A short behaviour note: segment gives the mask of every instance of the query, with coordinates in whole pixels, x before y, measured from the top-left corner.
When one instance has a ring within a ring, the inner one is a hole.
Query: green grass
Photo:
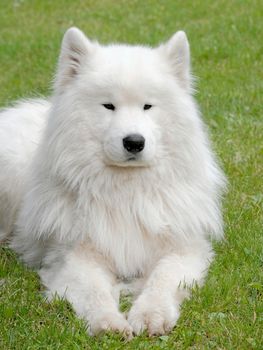
[[[48,0],[0,0],[0,106],[5,105],[16,98],[50,93],[50,80],[54,73],[62,34],[69,27],[76,24],[92,38],[96,38],[103,42],[118,41],[155,44],[167,38],[177,29],[185,29],[191,42],[193,70],[198,77],[198,89],[197,98],[211,133],[215,149],[221,161],[229,180],[229,191],[224,204],[226,240],[214,246],[217,254],[204,287],[193,291],[193,298],[183,304],[181,317],[176,328],[170,335],[151,339],[143,335],[128,343],[123,342],[119,336],[108,334],[98,338],[87,337],[84,323],[76,318],[67,302],[57,301],[50,304],[45,302],[41,295],[42,288],[37,275],[20,264],[13,253],[5,248],[1,248],[0,270],[0,349],[7,349],[213,349],[263,349],[263,295],[262,276],[263,258],[262,212],[263,136],[262,103],[263,91],[262,68],[263,56],[262,33],[263,3],[259,1],[210,1],[140,0],[124,1],[102,0],[98,1]]]

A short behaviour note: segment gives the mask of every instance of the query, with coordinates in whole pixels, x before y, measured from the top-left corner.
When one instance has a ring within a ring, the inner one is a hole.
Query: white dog
[[[120,332],[129,337],[145,330],[151,335],[164,334],[173,328],[179,316],[180,305],[192,283],[202,283],[213,254],[209,237],[222,238],[222,223],[220,209],[221,194],[224,186],[224,177],[215,160],[191,90],[190,57],[188,41],[184,32],[178,32],[166,43],[154,49],[142,46],[114,45],[103,46],[91,41],[79,29],[71,28],[64,35],[52,100],[33,100],[22,102],[0,114],[0,233],[2,239],[9,237],[11,247],[20,254],[25,262],[38,270],[49,297],[56,294],[67,299],[73,306],[77,314],[86,320],[92,335],[107,330]],[[119,293],[122,288],[135,292],[136,298],[127,316],[123,315],[118,309]]]

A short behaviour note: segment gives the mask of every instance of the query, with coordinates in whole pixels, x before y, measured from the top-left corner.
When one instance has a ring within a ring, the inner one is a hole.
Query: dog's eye
[[[102,105],[107,109],[111,110],[115,110],[115,106],[113,104],[109,103],[105,104]]]
[[[145,104],[144,106],[144,110],[148,110],[152,108],[152,105],[148,104]]]

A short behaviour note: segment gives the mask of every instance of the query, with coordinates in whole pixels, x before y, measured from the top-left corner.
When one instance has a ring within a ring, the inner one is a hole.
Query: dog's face
[[[172,138],[173,129],[180,119],[180,115],[184,107],[184,100],[189,95],[190,85],[189,48],[186,36],[183,32],[176,33],[166,44],[154,49],[146,47],[119,45],[102,46],[87,39],[83,33],[75,28],[68,30],[64,37],[56,82],[56,91],[58,95],[62,95],[74,122],[74,115],[78,115],[78,121],[73,129],[78,129],[76,134],[78,138],[82,138],[82,148],[90,147],[90,139],[92,138],[94,153],[108,166],[133,167],[152,166],[162,159],[165,155],[167,144],[166,138]]]
[[[143,51],[149,54],[146,49],[141,49],[137,50],[129,47],[111,46],[112,47],[99,47],[90,60],[90,66],[79,82],[86,92],[88,80],[89,108],[92,108],[92,117],[91,127],[100,140],[103,150],[105,163],[109,165],[122,166],[142,166],[149,165],[154,161],[157,150],[160,137],[156,119],[158,112],[158,94],[156,90],[158,82],[154,81],[154,62],[150,63],[151,67],[147,67]]]

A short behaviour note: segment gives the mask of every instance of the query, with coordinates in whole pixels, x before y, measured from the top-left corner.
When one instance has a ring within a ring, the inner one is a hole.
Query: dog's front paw
[[[128,318],[129,323],[133,329],[134,334],[138,335],[139,334],[146,330],[150,336],[158,335],[162,335],[170,332],[175,325],[177,320],[179,316],[179,307],[175,303],[172,298],[168,297],[169,298],[164,297],[160,298],[159,296],[156,297],[152,296],[142,295],[135,302],[129,313]]]
[[[97,335],[104,332],[111,331],[119,333],[123,335],[128,340],[132,338],[133,330],[132,332],[132,328],[130,325],[121,313],[113,312],[103,312],[95,316],[91,321],[90,319],[89,325],[90,333],[93,335]]]

